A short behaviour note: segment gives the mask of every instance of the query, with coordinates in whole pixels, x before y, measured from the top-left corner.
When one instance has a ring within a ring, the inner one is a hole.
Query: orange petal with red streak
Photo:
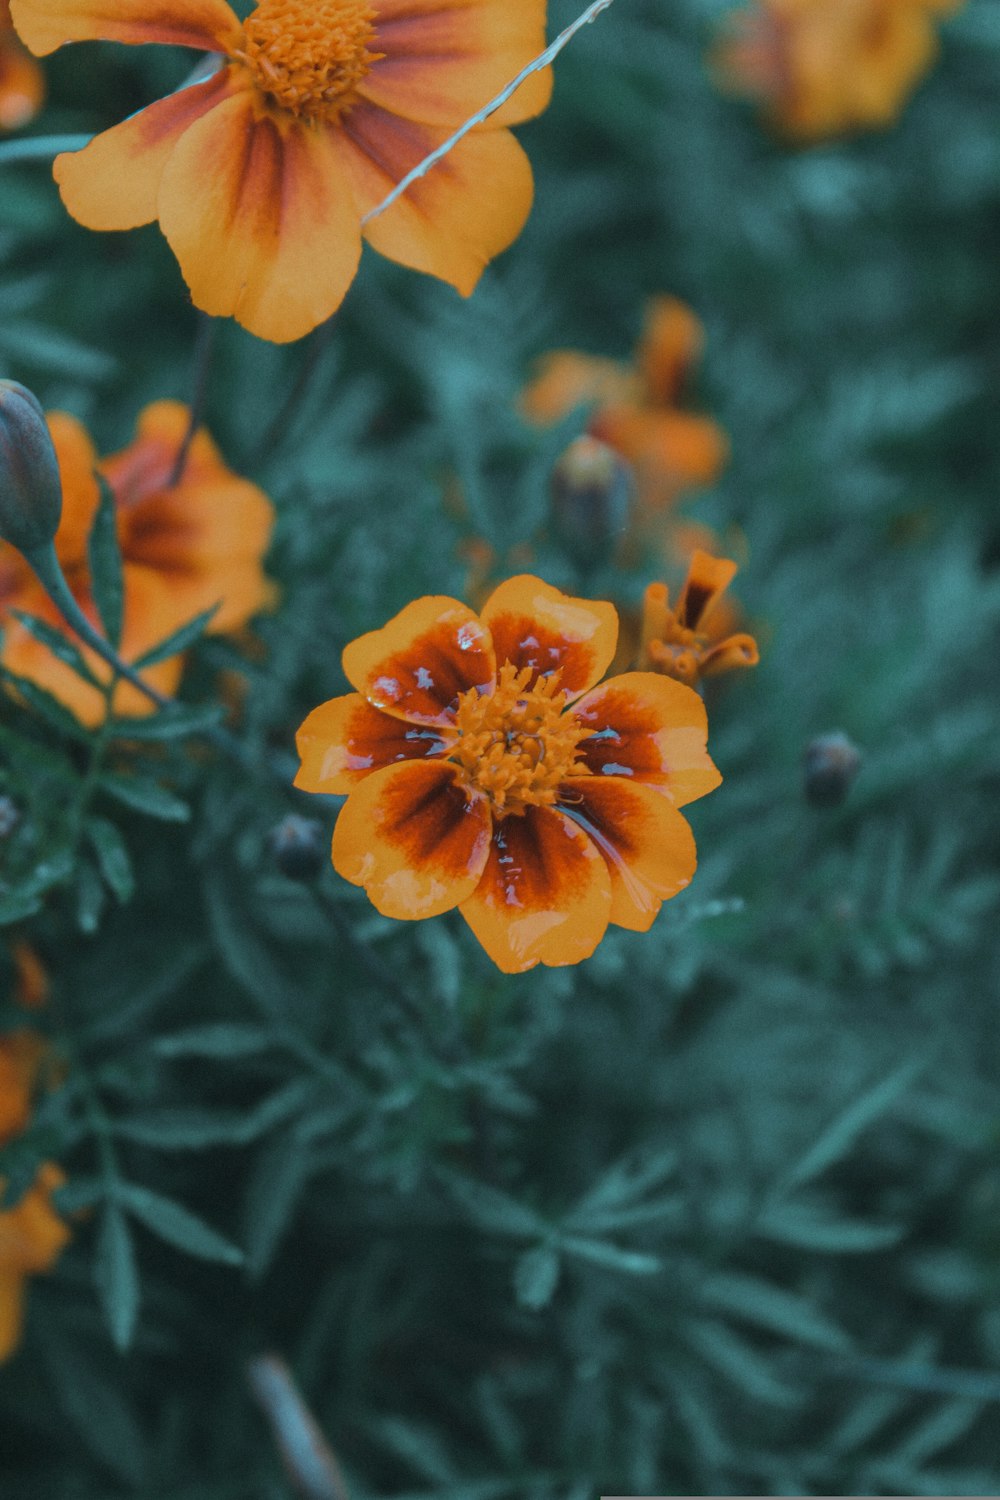
[[[257,337],[280,343],[299,339],[334,313],[356,274],[361,247],[358,213],[334,128],[316,128],[259,114],[254,94],[249,89],[227,99],[187,129],[168,159],[159,190],[159,217],[162,230],[175,253],[197,307],[215,316],[232,316]]]
[[[492,633],[498,667],[510,662],[519,668],[531,667],[538,678],[560,670],[561,684],[571,696],[584,693],[601,679],[614,657],[618,633],[618,615],[613,604],[572,598],[532,575],[520,575],[501,583],[486,602],[481,617]]]
[[[562,966],[578,963],[591,955],[605,934],[611,910],[611,880],[607,865],[592,840],[562,812],[544,807],[529,807],[523,816],[508,816],[495,825],[488,863],[474,894],[461,905],[462,915],[494,963],[505,973],[520,973],[537,965]]]
[[[352,641],[343,652],[343,668],[350,683],[376,707],[398,718],[428,724],[448,724],[458,696],[473,689],[485,692],[492,689],[496,675],[496,664],[490,632],[469,607],[448,596],[428,596],[410,603],[382,628]]]
[[[409,724],[373,708],[361,694],[354,693],[333,699],[319,706],[306,719],[297,733],[296,744],[302,764],[294,782],[297,787],[308,792],[337,795],[346,794],[373,772],[397,763],[439,755],[445,751],[449,742],[432,727]]]
[[[189,47],[208,52],[225,52],[239,44],[242,33],[238,18],[225,0],[10,0],[12,20],[23,41],[38,56],[46,55],[69,41],[104,40],[134,44],[157,43]]]
[[[698,862],[692,829],[673,803],[652,788],[619,776],[569,777],[559,795],[568,815],[578,822],[600,850],[608,866],[612,888],[611,923],[636,931],[648,931],[662,904],[690,884]]]
[[[670,678],[649,672],[630,672],[611,679],[574,705],[572,711],[591,734],[580,742],[580,757],[595,775],[624,776],[662,789],[678,808],[714,790],[723,779],[706,751],[707,717],[702,699],[690,688]]]
[[[443,763],[396,764],[372,773],[354,789],[340,813],[333,836],[332,855],[335,870],[352,884],[363,886],[372,902],[383,915],[399,919],[419,919],[442,914],[468,899],[479,882],[490,850],[491,815],[485,798],[460,786],[454,769]]]

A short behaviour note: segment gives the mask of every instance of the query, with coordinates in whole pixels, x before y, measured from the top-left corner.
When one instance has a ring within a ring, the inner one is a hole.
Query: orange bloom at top
[[[190,415],[182,404],[165,400],[146,407],[139,419],[136,439],[123,451],[101,460],[81,423],[64,413],[50,413],[47,419],[59,462],[64,495],[62,521],[55,541],[56,551],[77,602],[92,621],[98,623],[90,589],[86,543],[100,497],[95,470],[106,480],[115,498],[124,580],[124,620],[120,654],[134,661],[203,611],[219,604],[208,630],[222,633],[240,627],[272,600],[273,590],[261,568],[273,521],[272,505],[260,489],[229,471],[207,432],[196,433],[180,481],[171,485],[172,473]],[[47,689],[89,726],[102,721],[104,695],[77,675],[9,613],[16,608],[61,627],[61,617],[19,552],[0,542],[0,664]],[[143,671],[147,681],[164,694],[174,693],[183,672],[183,656],[176,655]],[[149,714],[151,702],[129,683],[118,683],[113,706],[118,715]],[[108,682],[112,670],[86,647],[79,648],[99,682]]]
[[[615,450],[636,469],[641,499],[654,508],[670,503],[687,487],[710,485],[719,477],[728,457],[728,441],[719,426],[708,418],[680,407],[684,386],[702,353],[705,332],[695,314],[676,298],[655,298],[648,308],[645,329],[632,366],[570,350],[558,350],[542,357],[536,375],[522,395],[522,409],[529,420],[545,425],[556,423],[577,407],[592,406],[588,432]]]
[[[4,1180],[0,1176],[0,1363],[10,1357],[19,1343],[24,1313],[24,1293],[27,1276],[49,1270],[69,1238],[69,1231],[52,1206],[51,1195],[65,1181],[62,1172],[52,1163],[43,1164],[34,1183],[14,1208],[4,1208]],[[30,1119],[31,1101],[45,1048],[41,1039],[26,1031],[0,1036],[0,1147],[22,1134]]]
[[[875,129],[891,124],[938,54],[935,18],[958,9],[963,0],[756,0],[748,9],[733,14],[714,57],[722,84],[731,91],[760,101],[771,126],[794,140],[806,142],[824,139],[857,129]]]
[[[478,615],[454,598],[428,597],[410,604],[383,628],[355,640],[343,653],[344,672],[357,691],[316,708],[301,727],[297,741],[302,763],[295,785],[309,792],[348,794],[333,835],[333,865],[343,877],[365,889],[380,913],[403,920],[431,917],[457,907],[491,958],[506,973],[577,963],[592,954],[610,924],[647,931],[663,902],[688,885],[697,866],[694,838],[680,807],[712,791],[722,780],[706,751],[706,713],[692,689],[657,674],[632,671],[599,684],[615,653],[619,623],[613,605],[570,598],[529,574],[501,583]]]
[[[81,152],[56,158],[55,174],[70,214],[93,230],[122,230],[159,220],[198,307],[214,316],[232,316],[257,336],[281,343],[301,337],[336,311],[355,275],[364,237],[382,255],[471,292],[487,262],[516,239],[530,211],[533,189],[531,165],[506,127],[539,113],[548,102],[552,82],[548,71],[530,77],[513,98],[363,231],[361,221],[407,173],[496,95],[544,48],[545,0],[261,0],[242,24],[225,0],[10,0],[16,27],[32,51],[44,56],[66,42],[100,38],[128,43],[172,43],[223,55],[213,76],[165,98],[98,137]]]
[[[40,109],[45,97],[45,82],[41,69],[26,52],[13,30],[8,0],[0,0],[0,131],[12,131],[28,123]]]

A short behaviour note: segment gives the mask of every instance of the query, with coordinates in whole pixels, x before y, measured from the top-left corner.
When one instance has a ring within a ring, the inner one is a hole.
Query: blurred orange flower
[[[811,142],[858,129],[886,127],[896,119],[915,87],[936,59],[938,48],[935,18],[958,9],[964,0],[757,0],[746,9],[733,14],[718,44],[714,59],[722,87],[759,101],[771,126],[796,141]]]
[[[693,687],[703,678],[758,664],[759,652],[754,638],[746,633],[732,633],[734,615],[722,597],[738,570],[736,563],[696,549],[691,559],[688,573],[675,606],[670,608],[668,587],[660,581],[650,584],[645,591],[637,667],[661,673]]]
[[[714,483],[728,459],[728,442],[721,428],[709,418],[680,408],[685,384],[703,352],[704,330],[696,315],[677,299],[662,296],[649,303],[645,328],[632,365],[565,349],[543,355],[534,378],[522,395],[522,410],[530,421],[549,426],[579,406],[593,407],[587,429],[592,436],[608,444],[635,468],[640,502],[654,509],[673,502],[684,489]]]
[[[180,481],[171,486],[172,470],[190,418],[182,404],[165,400],[147,407],[140,416],[134,441],[121,452],[100,460],[89,436],[78,420],[58,411],[48,416],[64,489],[63,514],[55,549],[79,605],[96,624],[97,617],[90,590],[86,542],[99,500],[98,473],[107,481],[115,498],[124,575],[124,625],[120,651],[133,661],[201,612],[220,605],[208,628],[215,633],[234,630],[271,602],[274,592],[262,569],[273,520],[273,507],[260,489],[229,470],[204,429],[195,434]],[[15,607],[60,626],[62,619],[18,551],[0,543],[0,619],[4,627],[0,663],[49,690],[89,726],[102,721],[104,695],[58,659],[8,612]],[[182,654],[145,669],[146,680],[165,694],[174,692],[184,671]],[[118,685],[113,699],[116,713],[138,715],[151,712],[150,700],[126,682]],[[81,647],[95,678],[107,683],[111,670],[90,651]]]
[[[93,230],[122,230],[158,220],[199,308],[216,316],[231,315],[257,336],[281,343],[299,338],[336,311],[356,273],[364,237],[380,253],[471,293],[488,261],[516,239],[530,211],[534,187],[528,159],[507,128],[544,110],[552,87],[548,70],[532,76],[506,106],[473,132],[387,212],[362,229],[361,219],[412,169],[498,92],[545,48],[545,0],[261,0],[243,23],[224,0],[10,0],[15,24],[30,49],[43,56],[67,42],[98,38],[128,43],[173,43],[223,55],[213,76],[179,90],[98,137],[81,152],[56,158],[55,175],[71,215]]]
[[[15,973],[14,999],[22,1008],[36,1010],[44,1007],[48,999],[50,987],[48,972],[34,948],[24,941],[14,941],[10,950]]]
[[[0,1178],[0,1363],[9,1358],[19,1344],[24,1314],[25,1278],[50,1269],[69,1238],[69,1231],[52,1207],[51,1194],[66,1180],[58,1167],[46,1162],[40,1169],[33,1185],[14,1208],[3,1208],[4,1179]],[[39,1068],[46,1049],[42,1039],[25,1030],[0,1037],[0,1146],[5,1145],[25,1130],[30,1116],[31,1101]]]
[[[40,109],[45,97],[45,80],[41,69],[25,50],[12,28],[9,0],[0,0],[0,131],[12,131],[28,123]]]
[[[664,902],[689,884],[696,867],[695,839],[679,808],[713,790],[722,779],[707,753],[705,706],[691,689],[654,673],[632,672],[599,684],[615,653],[619,623],[613,605],[570,598],[530,574],[500,584],[478,615],[455,599],[429,596],[410,604],[383,628],[353,641],[343,653],[344,671],[357,691],[321,705],[302,724],[297,741],[302,763],[295,785],[309,792],[349,795],[334,830],[333,865],[344,878],[365,888],[379,912],[395,918],[420,919],[458,908],[493,961],[506,973],[577,963],[592,954],[610,923],[645,932]]]

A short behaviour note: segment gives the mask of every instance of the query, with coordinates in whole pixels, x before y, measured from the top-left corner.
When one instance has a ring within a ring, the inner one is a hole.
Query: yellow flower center
[[[574,714],[562,712],[566,696],[557,674],[540,678],[531,686],[532,668],[519,669],[508,663],[501,668],[493,694],[483,697],[475,688],[461,695],[455,715],[459,738],[448,758],[461,768],[469,786],[489,797],[496,815],[521,814],[531,805],[551,806],[556,800],[559,786],[567,776],[586,774],[586,767],[578,763],[579,741],[588,734]]]
[[[307,120],[336,120],[374,63],[385,55],[370,50],[376,35],[375,9],[367,0],[262,0],[244,23],[244,51],[237,54],[249,68],[259,89],[282,109]]]

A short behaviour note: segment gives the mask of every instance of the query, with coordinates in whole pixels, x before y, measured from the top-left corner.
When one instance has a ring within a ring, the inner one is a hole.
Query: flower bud
[[[329,857],[329,837],[322,823],[295,815],[289,815],[271,829],[267,836],[267,848],[279,871],[289,879],[306,882],[316,879],[325,867]]]
[[[572,442],[555,465],[550,482],[551,518],[556,538],[577,563],[586,567],[607,560],[618,539],[627,526],[631,502],[632,481],[630,471],[612,448],[589,435],[583,435]]]
[[[806,798],[813,806],[834,807],[843,803],[860,768],[862,757],[857,747],[840,731],[815,738],[807,747],[804,756],[804,781]]]
[[[6,541],[23,553],[28,554],[52,542],[59,526],[62,509],[62,488],[57,458],[42,408],[33,394],[17,382],[0,379],[0,541]]]

